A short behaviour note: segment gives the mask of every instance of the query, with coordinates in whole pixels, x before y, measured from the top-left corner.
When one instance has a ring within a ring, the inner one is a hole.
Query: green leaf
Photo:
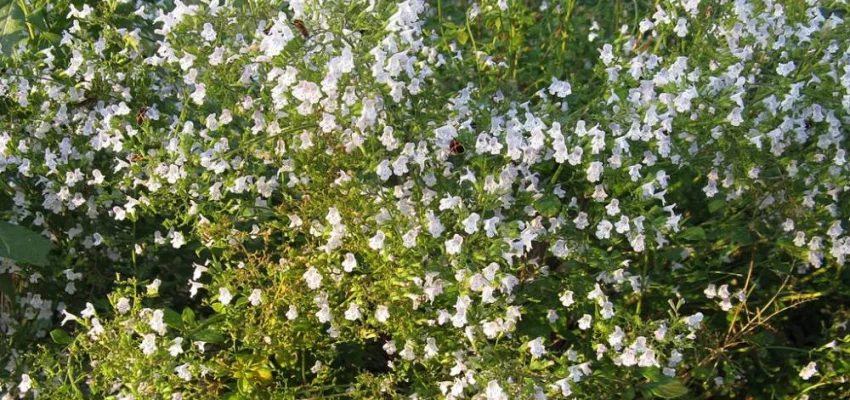
[[[687,387],[677,379],[662,374],[660,370],[656,368],[646,368],[641,370],[641,374],[651,382],[641,387],[641,391],[649,395],[666,399],[671,399],[680,397],[688,393]]]
[[[708,202],[708,209],[710,213],[714,213],[720,210],[726,206],[726,202],[724,199],[720,198],[715,198]]]
[[[553,217],[559,213],[561,207],[561,203],[559,198],[553,194],[548,195],[544,196],[534,202],[534,209],[539,212],[542,216],[547,217]]]
[[[466,31],[462,30],[458,30],[457,33],[458,42],[462,45],[466,44],[469,38],[469,37]]]
[[[46,31],[48,29],[47,26],[43,7],[33,11],[28,14],[26,18],[29,23],[36,28],[40,32]]]
[[[0,274],[0,294],[6,295],[11,301],[11,305],[17,304],[16,298],[17,292],[14,285],[11,274]]]
[[[700,227],[691,227],[684,231],[680,236],[682,239],[692,241],[699,241],[706,240],[706,234],[704,230]]]
[[[248,379],[243,377],[243,378],[238,379],[237,383],[238,385],[238,390],[243,393],[250,393],[252,390],[252,384]]]
[[[225,338],[221,333],[210,330],[202,330],[191,335],[191,339],[195,341],[203,341],[203,342],[216,344],[217,343],[221,343],[225,341]]]
[[[655,368],[645,368],[640,371],[642,376],[652,382],[656,382],[661,380],[665,378],[665,377],[659,369]]]
[[[668,380],[661,382],[650,384],[647,388],[649,393],[655,396],[666,399],[674,399],[688,394],[688,388],[678,380],[673,378],[668,378]]]
[[[748,230],[744,227],[738,226],[728,231],[727,236],[732,242],[741,246],[745,246],[751,244],[753,241],[752,236]]]
[[[183,328],[182,316],[175,311],[167,307],[164,311],[163,321],[169,326],[175,329],[179,330]]]
[[[39,234],[28,229],[20,226],[5,222],[0,222],[0,257],[8,258],[16,262],[28,263],[40,266],[45,266],[48,264],[47,255],[50,249],[50,241]]]
[[[182,320],[185,326],[186,325],[190,325],[194,323],[196,318],[194,311],[191,308],[187,307],[183,309],[182,316]]]
[[[50,332],[50,335],[54,343],[63,345],[70,344],[72,341],[71,337],[62,329],[55,329]]]
[[[15,45],[27,36],[25,29],[25,24],[26,16],[16,0],[0,0],[0,51],[6,54],[11,54]]]

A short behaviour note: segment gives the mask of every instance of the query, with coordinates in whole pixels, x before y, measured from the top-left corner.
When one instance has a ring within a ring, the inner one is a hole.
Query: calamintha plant
[[[850,7],[842,0],[470,1],[182,0],[1,0],[0,13],[0,207],[4,220],[38,232],[53,243],[47,261],[0,259],[0,395],[4,399],[269,399],[294,398],[433,399],[683,398],[814,399],[850,397],[849,272],[850,176],[846,150],[850,127]]]

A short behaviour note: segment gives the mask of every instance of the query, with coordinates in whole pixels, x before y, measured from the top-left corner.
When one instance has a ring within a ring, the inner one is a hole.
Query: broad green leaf
[[[261,367],[255,370],[256,374],[260,379],[264,381],[268,381],[272,379],[272,374],[270,369],[263,367]]]
[[[674,399],[686,395],[688,391],[687,387],[678,380],[670,377],[668,380],[651,384],[648,387],[648,392],[655,396],[666,399]]]
[[[45,266],[48,264],[47,255],[50,249],[50,241],[37,233],[23,227],[5,222],[0,222],[0,257],[8,258],[16,262],[26,263],[41,266]]]
[[[25,29],[25,24],[26,16],[16,0],[0,0],[0,51],[6,54],[11,54],[14,47],[21,40],[27,37]]]
[[[221,343],[225,341],[225,337],[218,332],[213,331],[209,330],[202,330],[191,335],[191,339],[195,341],[203,341],[203,342],[216,344],[217,343]]]
[[[724,199],[720,198],[715,198],[708,202],[708,209],[710,213],[714,213],[720,210],[726,206],[726,202]]]
[[[729,231],[727,235],[732,242],[742,246],[750,245],[753,241],[752,236],[748,230],[744,227],[739,226],[734,228]]]
[[[660,370],[656,368],[648,368],[641,370],[641,374],[651,382],[642,386],[641,390],[646,394],[665,399],[671,399],[680,397],[688,393],[687,387],[677,379],[662,374]]]
[[[175,311],[167,307],[164,311],[164,315],[163,320],[168,326],[179,330],[183,328],[182,316]]]
[[[560,199],[556,195],[550,194],[539,198],[534,204],[534,209],[539,212],[542,216],[547,217],[554,217],[560,211],[561,205]]]
[[[194,312],[191,308],[187,307],[183,309],[182,316],[182,320],[184,325],[190,325],[194,324],[195,320],[196,317]]]
[[[30,12],[26,17],[27,21],[40,32],[48,30],[43,8],[38,9]]]
[[[238,385],[238,390],[243,393],[250,393],[252,390],[252,384],[248,379],[243,377],[243,378],[238,379],[237,383]]]
[[[657,368],[645,368],[640,371],[642,376],[652,382],[657,382],[665,378],[661,371]]]
[[[706,240],[706,234],[704,230],[700,227],[691,227],[684,231],[680,236],[683,239],[693,241],[699,241]]]
[[[462,45],[465,45],[469,38],[468,33],[464,30],[458,30],[457,33],[458,42]]]
[[[72,343],[71,337],[62,329],[55,329],[50,332],[50,335],[54,343],[63,345]]]

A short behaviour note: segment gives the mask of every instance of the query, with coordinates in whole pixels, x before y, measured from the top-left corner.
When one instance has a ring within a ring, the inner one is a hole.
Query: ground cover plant
[[[636,0],[632,1],[266,0],[0,0],[0,346],[0,399],[434,399],[827,399],[850,398],[850,272],[850,192],[847,145],[850,121],[850,6],[844,0]]]

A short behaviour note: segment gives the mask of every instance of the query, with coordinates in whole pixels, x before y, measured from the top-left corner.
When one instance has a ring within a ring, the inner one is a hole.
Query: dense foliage
[[[220,0],[0,0],[0,210],[4,224],[0,242],[0,397],[56,399],[366,398],[445,399],[672,398],[824,399],[850,397],[850,274],[845,263],[850,251],[850,175],[847,151],[850,123],[850,9],[844,0],[468,1]],[[40,233],[52,243],[32,250],[23,228]]]

